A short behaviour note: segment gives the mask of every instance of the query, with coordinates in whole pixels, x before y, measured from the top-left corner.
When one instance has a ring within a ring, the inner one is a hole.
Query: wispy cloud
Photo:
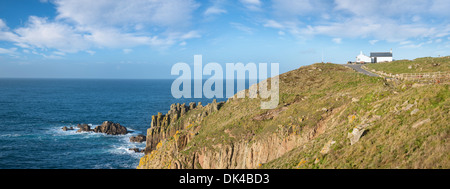
[[[17,48],[11,48],[7,49],[3,48],[0,48],[0,54],[15,54],[17,50]]]
[[[213,6],[211,7],[209,7],[204,13],[204,15],[209,16],[213,15],[217,15],[226,13],[228,12],[224,9],[218,8],[220,7]]]
[[[255,11],[259,11],[261,10],[262,2],[259,0],[240,0],[240,1],[244,6],[250,10]]]
[[[311,37],[319,35],[323,35],[335,38],[374,38],[371,43],[372,45],[381,40],[392,42],[396,42],[412,38],[437,38],[450,35],[450,28],[449,24],[445,25],[434,23],[426,22],[420,17],[435,17],[443,19],[446,16],[450,15],[449,11],[439,7],[450,7],[449,3],[441,0],[430,1],[412,0],[389,0],[385,1],[373,0],[362,1],[356,0],[336,0],[332,1],[318,0],[278,0],[272,2],[273,15],[266,21],[261,24],[265,27],[269,27],[282,30],[301,37]]]
[[[371,40],[368,42],[372,45],[375,45],[379,40]]]
[[[244,32],[248,34],[253,34],[254,30],[254,29],[240,23],[237,23],[233,22],[229,24],[232,26],[232,27]]]
[[[342,38],[333,38],[332,41],[337,44],[341,44],[342,42]]]

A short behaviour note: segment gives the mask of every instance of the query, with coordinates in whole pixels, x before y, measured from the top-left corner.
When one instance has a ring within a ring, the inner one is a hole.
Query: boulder
[[[353,130],[350,134],[349,132],[347,138],[350,140],[351,144],[352,145],[359,141],[359,140],[362,136],[366,130],[370,125],[368,124],[362,124],[364,125],[360,125],[356,127],[355,126]]]
[[[78,124],[77,127],[80,128],[76,131],[79,132],[88,132],[92,131],[92,130],[88,124]]]
[[[331,146],[337,142],[335,141],[331,140],[326,143],[325,144],[321,151],[319,152],[322,154],[326,154],[331,150]]]
[[[417,122],[412,125],[412,128],[416,128],[420,126],[429,122],[431,122],[431,119],[427,118],[429,119],[427,119],[420,121]]]
[[[415,109],[409,113],[411,114],[409,115],[414,115],[415,114],[420,110],[416,108],[417,109]]]
[[[102,125],[95,127],[93,131],[97,133],[103,133],[111,135],[123,135],[128,133],[127,128],[123,126],[118,123],[114,123],[110,121],[106,121],[102,123]]]
[[[130,138],[130,142],[134,142],[141,143],[145,141],[146,141],[146,136],[144,135],[140,135],[142,134],[135,136],[131,136]]]
[[[74,130],[74,129],[75,128],[71,127],[64,126],[62,129],[63,131]]]
[[[144,151],[145,150],[141,150],[138,148],[129,148],[130,151],[134,151],[136,153],[143,153]]]

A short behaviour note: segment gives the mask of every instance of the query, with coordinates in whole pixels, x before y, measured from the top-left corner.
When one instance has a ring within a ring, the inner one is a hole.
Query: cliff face
[[[450,133],[448,117],[449,113],[448,85],[432,85],[416,88],[408,84],[389,83],[380,78],[365,76],[339,65],[327,64],[314,64],[280,75],[280,105],[274,110],[260,110],[261,99],[240,99],[235,96],[223,103],[214,102],[204,106],[192,103],[188,106],[176,104],[172,105],[170,111],[164,115],[160,113],[152,118],[152,124],[147,133],[146,154],[141,159],[138,168],[165,168],[180,169],[201,168],[205,169],[264,168],[441,168],[450,168],[447,156],[450,148],[448,137]]]

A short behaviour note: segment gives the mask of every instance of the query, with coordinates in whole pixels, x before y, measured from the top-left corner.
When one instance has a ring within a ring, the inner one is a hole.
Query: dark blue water
[[[136,167],[142,154],[127,150],[134,147],[144,148],[145,144],[130,143],[128,137],[139,134],[146,134],[146,129],[150,128],[151,116],[158,112],[167,113],[171,104],[195,101],[206,104],[212,101],[211,99],[176,99],[172,97],[170,89],[173,80],[95,80],[73,79],[0,79],[0,169],[127,169]],[[77,133],[73,131],[62,132],[62,126],[75,126],[79,123],[85,123],[90,124],[94,127],[107,120],[116,122],[135,132],[126,135],[116,136],[94,133]],[[226,99],[218,99],[219,102]]]

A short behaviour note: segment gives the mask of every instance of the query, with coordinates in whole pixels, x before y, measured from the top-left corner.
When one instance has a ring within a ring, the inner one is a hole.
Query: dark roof
[[[370,55],[370,57],[392,57],[392,53],[390,52],[371,52]]]

